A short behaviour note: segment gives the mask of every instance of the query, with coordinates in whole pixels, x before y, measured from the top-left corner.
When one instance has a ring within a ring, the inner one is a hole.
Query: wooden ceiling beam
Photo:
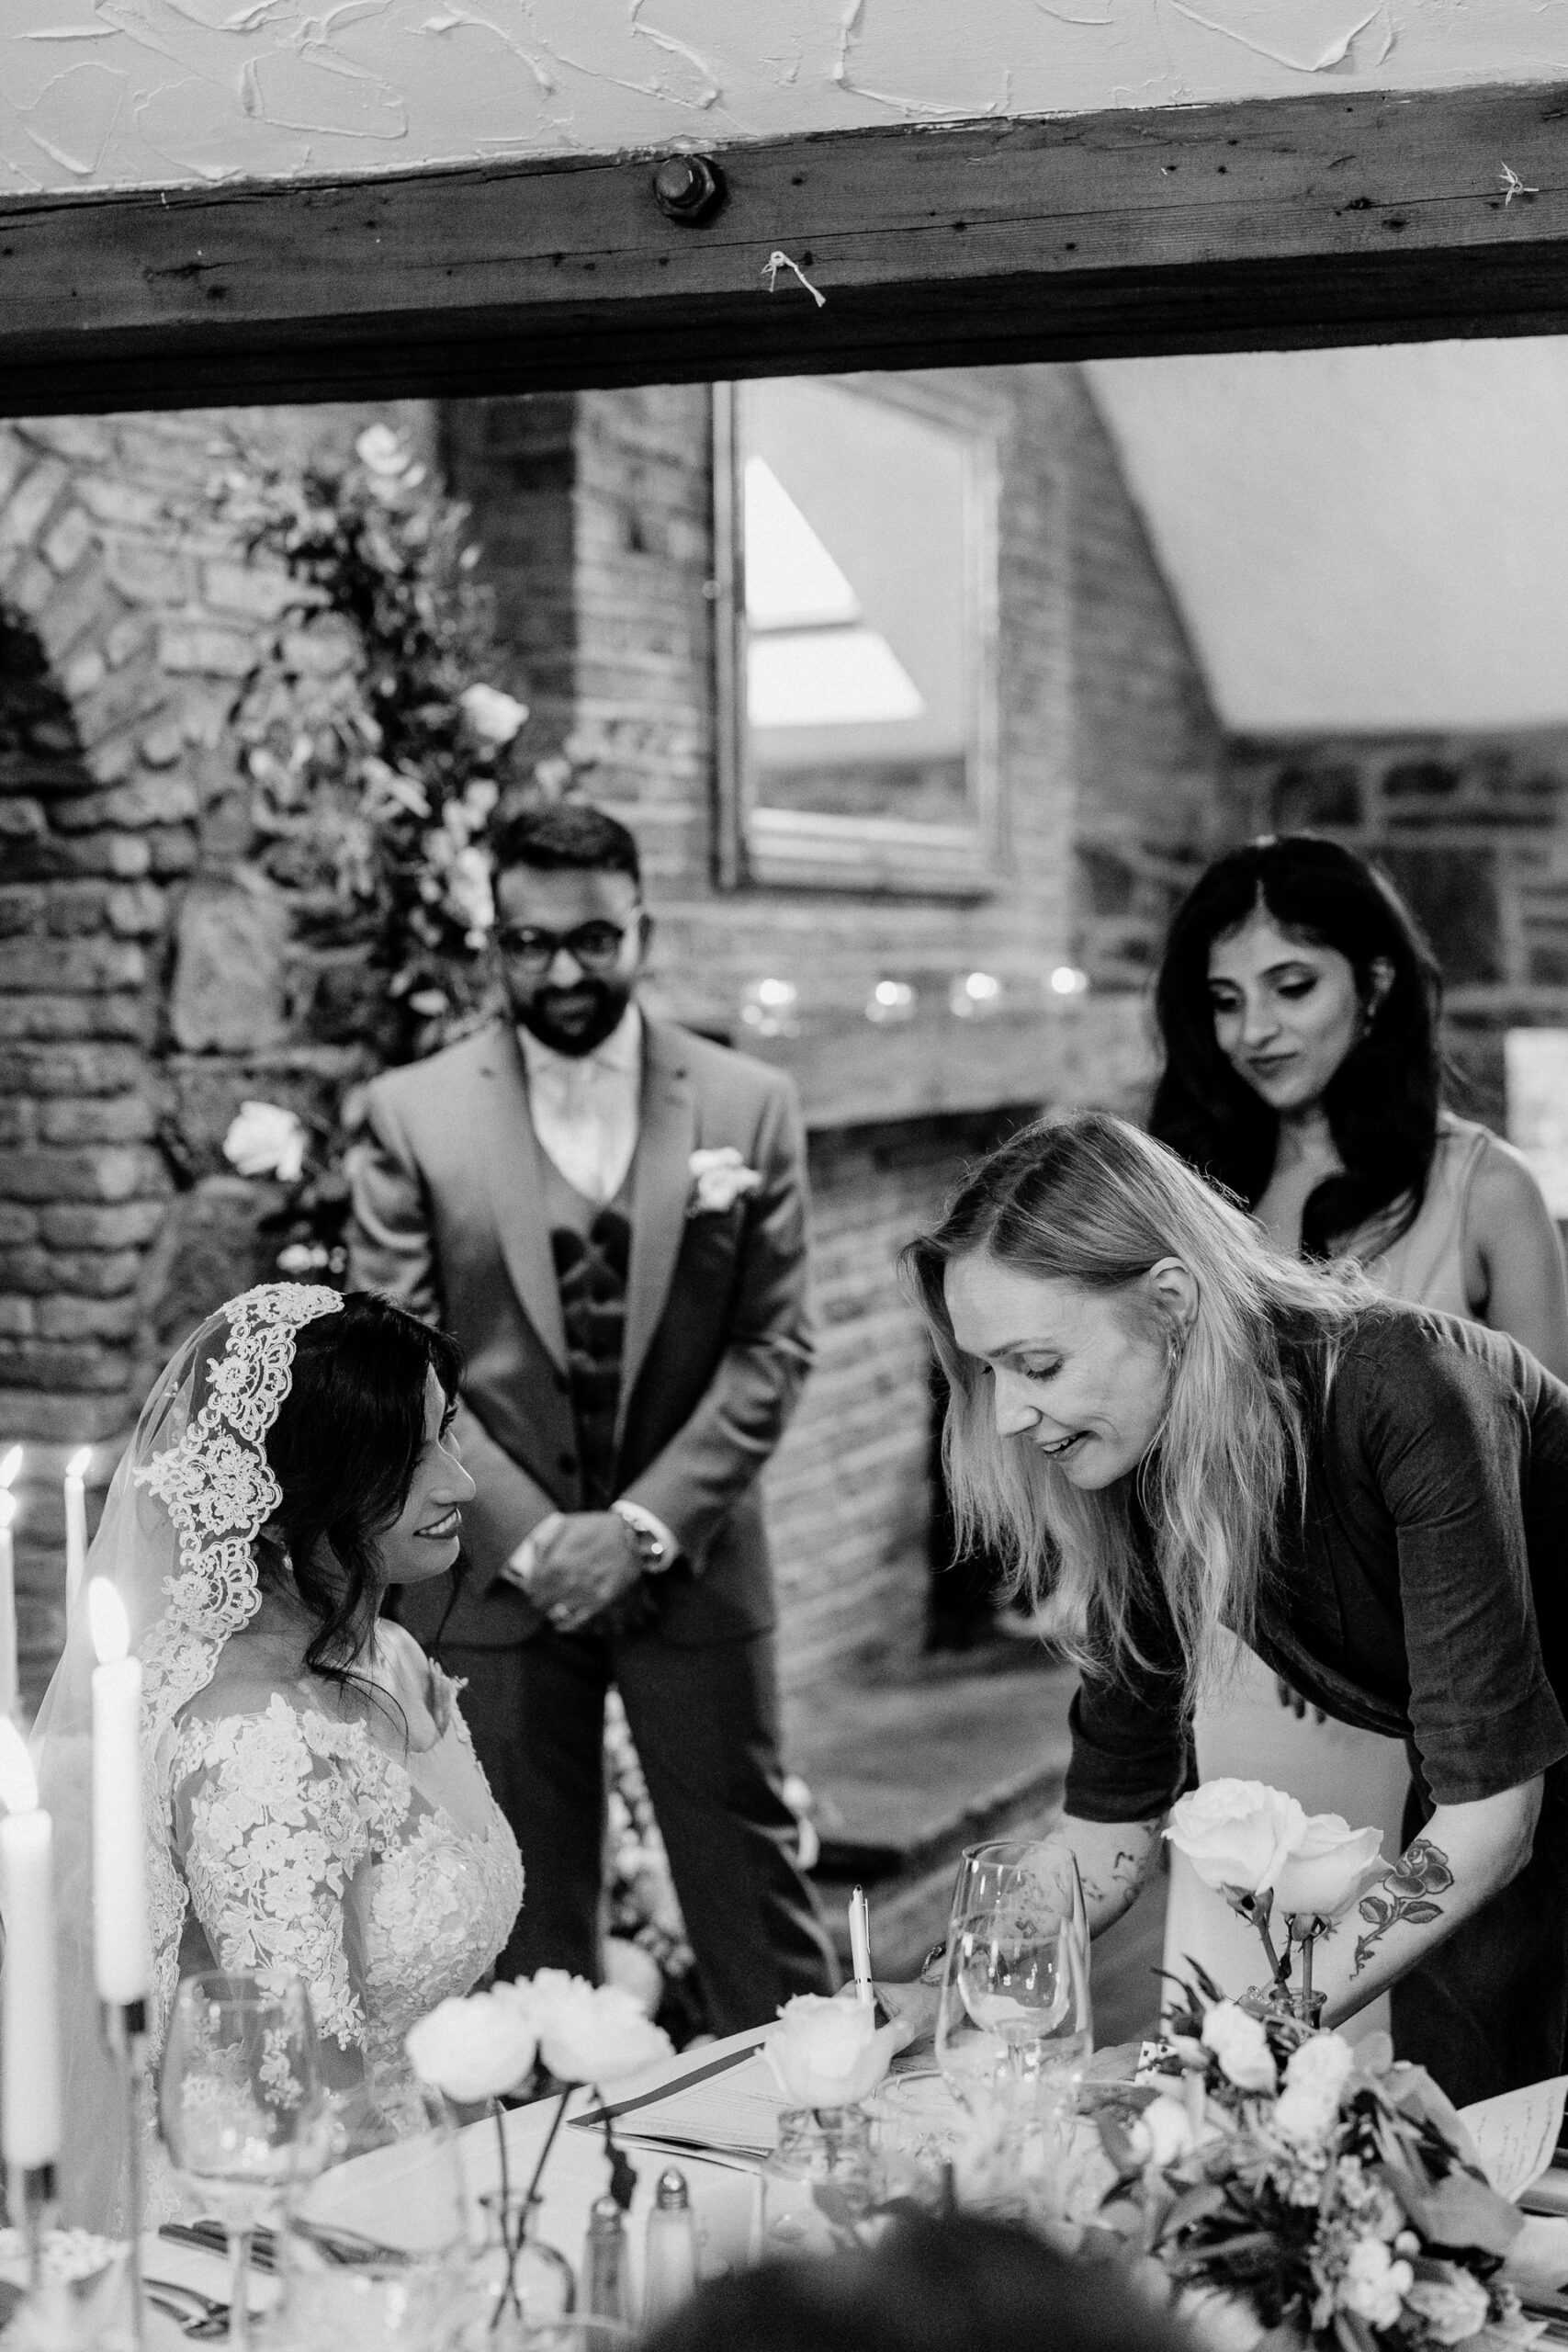
[[[653,155],[524,162],[364,178],[12,199],[0,206],[0,413],[17,414],[287,400],[471,394],[753,375],[1564,331],[1568,326],[1568,88],[1534,85],[1395,95],[1333,90],[1288,98],[1039,121],[852,131],[714,149],[724,200],[700,226],[667,220],[653,198]],[[767,269],[775,251],[795,263],[823,302],[789,268]]]

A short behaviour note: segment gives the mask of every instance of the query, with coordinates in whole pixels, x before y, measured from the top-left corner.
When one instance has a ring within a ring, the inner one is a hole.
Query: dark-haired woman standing
[[[1353,1255],[1388,1295],[1506,1331],[1560,1377],[1568,1378],[1568,1291],[1560,1243],[1538,1186],[1522,1159],[1486,1130],[1444,1109],[1437,1023],[1441,985],[1437,963],[1404,901],[1379,870],[1338,842],[1301,835],[1260,839],[1218,859],[1200,879],[1172,922],[1156,994],[1166,1061],[1149,1123],[1155,1135],[1240,1199],[1283,1252],[1318,1258]],[[1403,1747],[1365,1730],[1282,1716],[1276,1679],[1247,1651],[1228,1690],[1199,1709],[1195,1728],[1201,1776],[1258,1778],[1288,1788],[1310,1807],[1382,1826],[1386,1852],[1399,1850],[1409,1777]],[[1247,1929],[1218,1907],[1174,1856],[1165,1953],[1169,1969],[1197,1957],[1224,1982],[1250,1951]]]

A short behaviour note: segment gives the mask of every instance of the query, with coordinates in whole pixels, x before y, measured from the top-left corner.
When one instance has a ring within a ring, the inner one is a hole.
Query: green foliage
[[[429,1049],[475,1012],[485,990],[481,954],[493,916],[481,831],[511,775],[511,745],[526,710],[486,682],[499,666],[489,597],[478,582],[467,507],[447,496],[397,433],[376,424],[359,435],[352,460],[287,466],[232,443],[209,493],[216,515],[253,558],[272,563],[279,576],[277,619],[264,653],[243,685],[234,710],[259,865],[292,899],[301,936],[321,944],[366,944],[386,978],[387,1019],[376,1042],[387,1059],[407,1059]]]

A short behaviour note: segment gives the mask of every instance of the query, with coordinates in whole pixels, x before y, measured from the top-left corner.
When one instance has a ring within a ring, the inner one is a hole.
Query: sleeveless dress
[[[1279,1701],[1274,1673],[1239,1642],[1235,1674],[1198,1708],[1194,1727],[1200,1779],[1232,1777],[1263,1781],[1294,1795],[1309,1813],[1337,1812],[1355,1826],[1382,1827],[1385,1858],[1402,1851],[1402,1818],[1411,1776],[1404,1744],[1334,1720],[1299,1719]],[[1444,1113],[1423,1206],[1410,1228],[1388,1250],[1362,1260],[1368,1277],[1388,1295],[1443,1313],[1474,1320],[1465,1290],[1465,1230],[1469,1199],[1478,1170],[1495,1144],[1488,1130]],[[1186,1859],[1170,1849],[1164,1967],[1180,1976],[1196,1959],[1224,1993],[1236,1994],[1260,1980],[1263,1955],[1258,1935],[1197,1879]],[[1389,2001],[1385,1993],[1355,2016],[1343,2030],[1350,2040],[1389,2028]]]
[[[346,1713],[337,1686],[308,1674],[273,1686],[245,1674],[243,1635],[229,1645],[222,1672],[178,1723],[173,1787],[175,1856],[188,1893],[179,1971],[297,1969],[306,1984],[321,2047],[359,2053],[368,2078],[389,2088],[408,2076],[402,2040],[409,2028],[446,1996],[465,1994],[492,1963],[511,1930],[524,1891],[518,1847],[478,1763],[449,1679],[428,1667],[434,1745],[412,1747],[398,1701],[399,1674],[423,1677],[427,1662],[406,1631],[379,1625],[376,1648],[395,1671],[370,1675],[384,1703]]]

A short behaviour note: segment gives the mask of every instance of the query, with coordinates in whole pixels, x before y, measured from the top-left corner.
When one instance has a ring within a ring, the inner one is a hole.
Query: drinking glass
[[[1008,1841],[968,1849],[961,1864],[952,1908],[936,2029],[937,2064],[954,2093],[967,2105],[998,2094],[1024,2096],[1032,2106],[1070,2107],[1092,2051],[1087,1917],[1075,1857],[1064,1843]]]
[[[269,1978],[209,1970],[186,1978],[178,1986],[161,2071],[159,2109],[162,2132],[175,2165],[225,2225],[231,2268],[230,2340],[234,2352],[250,2352],[249,2278],[252,2239],[256,2227],[279,2220],[287,2189],[326,2161],[325,2114],[314,2031],[305,1986],[296,1974],[276,1972]]]
[[[423,2084],[399,2082],[337,2094],[330,2101],[328,2142],[321,2169],[291,2188],[278,2245],[288,2340],[293,2352],[444,2352],[460,2328],[468,2258],[466,2199],[457,2136],[443,2098]]]

